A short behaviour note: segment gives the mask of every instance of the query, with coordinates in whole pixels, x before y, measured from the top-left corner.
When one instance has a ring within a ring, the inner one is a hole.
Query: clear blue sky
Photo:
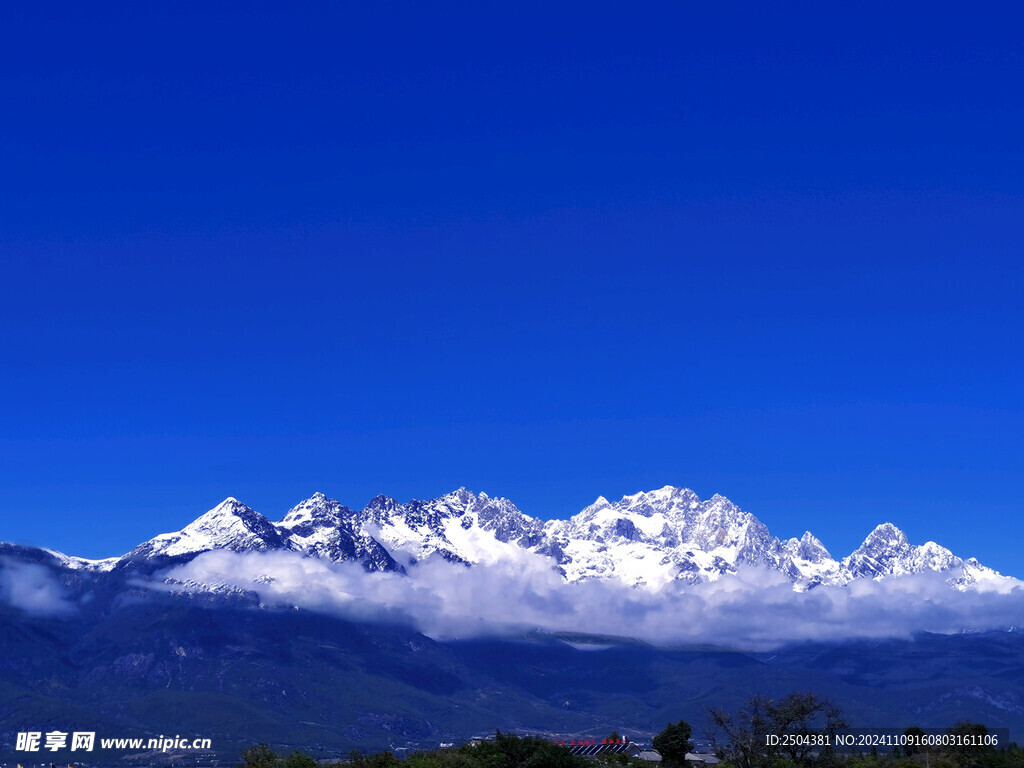
[[[0,538],[90,556],[116,555],[160,531],[177,529],[230,494],[274,518],[318,489],[356,508],[378,493],[424,499],[462,486],[510,498],[535,517],[567,516],[593,500],[673,484],[728,496],[785,538],[811,528],[838,557],[848,553],[881,520],[1021,577],[1024,442],[1022,266],[1024,235],[1024,50],[1014,4],[644,3],[169,3],[5,4],[0,33]]]

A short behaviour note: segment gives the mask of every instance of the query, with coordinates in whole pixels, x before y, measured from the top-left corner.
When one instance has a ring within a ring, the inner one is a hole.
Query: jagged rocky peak
[[[800,539],[792,538],[786,542],[785,547],[788,553],[797,558],[814,563],[833,559],[830,553],[825,546],[810,531],[806,531]]]
[[[887,552],[905,552],[911,547],[904,532],[893,524],[887,522],[879,525],[870,533],[855,553],[872,554]]]
[[[718,494],[703,502],[692,489],[668,485],[656,490],[627,495],[615,503],[602,497],[568,521],[550,521],[546,527],[548,537],[558,548],[558,561],[568,579],[573,581],[596,578],[617,578],[635,586],[657,589],[669,582],[714,580],[744,564],[778,566],[780,544],[757,519]]]
[[[467,508],[478,500],[478,496],[464,487],[460,488],[432,499],[422,500],[414,499],[407,503],[398,505],[401,509],[429,509],[444,517],[460,516]]]
[[[924,569],[945,571],[964,564],[963,560],[955,555],[948,549],[932,541],[929,541],[915,549],[915,564]]]
[[[482,529],[492,532],[497,540],[503,542],[514,541],[525,547],[531,547],[543,541],[544,522],[524,514],[507,498],[490,498],[482,492],[476,502],[463,518],[464,528],[471,521],[473,516]]]
[[[668,485],[656,490],[625,495],[617,502],[611,502],[603,495],[567,521],[551,521],[548,525],[549,533],[560,536],[581,536],[601,539],[621,537],[630,540],[638,540],[645,537],[659,537],[663,532],[667,535],[678,526],[673,523],[693,513],[698,508],[700,501],[696,494],[689,489]]]
[[[445,533],[446,522],[450,521],[454,509],[460,505],[459,497],[464,495],[465,488],[430,501],[415,500],[402,504],[388,496],[376,496],[356,518],[362,533],[381,543],[396,560],[405,565],[412,565],[436,555],[452,562],[463,562]]]
[[[282,521],[297,520],[308,519],[320,515],[336,501],[328,499],[324,493],[317,491],[310,498],[303,501],[296,505],[287,513]]]
[[[532,519],[525,515],[507,498],[493,498],[482,492],[477,494],[463,487],[430,501],[420,503],[434,510],[443,518],[459,518],[464,521],[470,516],[482,526],[492,529],[496,527],[506,526],[511,520],[520,525],[523,520]]]
[[[479,496],[471,491],[469,491],[464,485],[456,490],[442,496],[438,500],[446,503],[450,503],[454,508],[471,504],[479,499]],[[485,498],[487,494],[479,494]]]
[[[255,511],[231,495],[219,504],[209,510],[194,521],[192,525],[204,520],[213,520],[223,516],[245,516],[250,513]]]
[[[680,541],[689,542],[706,552],[719,551],[719,555],[732,565],[743,564],[761,564],[780,547],[778,540],[772,536],[765,525],[751,514],[743,511],[724,496],[716,494],[704,502],[699,502],[692,512],[681,520],[679,535]]]
[[[890,523],[885,523],[875,528],[859,548],[843,561],[848,580],[863,577],[879,578],[885,576],[934,571],[942,572],[963,567],[964,562],[947,549],[931,541],[917,547],[910,544],[904,532]]]
[[[835,584],[842,583],[844,577],[840,570],[840,565],[818,539],[807,530],[800,539],[792,538],[782,544],[777,566],[785,574],[794,581],[794,587],[801,590],[822,584]]]
[[[514,543],[527,549],[543,542],[543,523],[523,514],[509,499],[489,497],[485,492],[477,494],[463,487],[431,500],[413,500],[405,504],[390,504],[391,500],[374,503],[362,514],[368,530],[372,530],[391,546],[410,553],[418,560],[436,554],[449,560],[460,562],[476,562],[481,556],[491,556],[481,551],[481,542],[488,540],[504,543]],[[473,531],[485,533],[482,538]],[[409,536],[415,532],[415,541]]]
[[[352,517],[355,513],[350,509],[334,499],[330,499],[320,492],[315,492],[313,496],[292,508],[278,525],[279,528],[304,535],[314,528],[327,526],[332,527],[340,525],[343,521]]]
[[[401,506],[394,498],[384,495],[377,495],[369,501],[360,515],[363,519],[379,524],[384,522],[389,519],[396,511],[400,510]]]
[[[701,513],[701,517],[706,523],[725,527],[748,524],[756,519],[753,515],[742,510],[727,498],[717,493],[698,507]]]
[[[317,529],[337,527],[341,523],[343,515],[350,518],[353,512],[335,500],[327,498],[323,493],[317,492],[311,497],[289,510],[277,527],[290,535],[307,536]]]
[[[231,548],[235,545],[242,548],[264,548],[277,543],[277,532],[272,523],[263,515],[232,497],[229,497],[181,530],[181,534],[199,539],[206,537],[217,540],[220,546]]]
[[[667,485],[659,489],[626,495],[616,502],[612,502],[602,495],[572,518],[582,521],[588,521],[608,509],[646,517],[664,513],[670,510],[685,509],[700,501],[694,492],[688,489]]]
[[[136,548],[133,553],[148,555],[178,556],[192,554],[213,549],[225,549],[233,551],[260,551],[284,547],[285,543],[276,527],[264,516],[232,497],[228,498],[179,531],[162,534]]]
[[[892,523],[883,523],[875,528],[858,548],[842,561],[845,581],[863,577],[877,578],[895,573],[908,572],[907,561],[911,552],[911,546],[905,534]]]
[[[630,511],[645,517],[650,517],[656,514],[666,514],[673,517],[689,514],[699,506],[700,500],[696,493],[688,488],[666,485],[659,489],[651,491],[637,493],[623,497],[617,506],[621,509]]]
[[[718,549],[732,549],[725,557],[732,564],[738,555],[742,562],[757,560],[779,543],[755,517],[741,510],[727,498],[717,494],[704,502],[690,489],[668,485],[656,490],[624,496],[619,502],[609,502],[602,497],[568,521],[565,525],[549,524],[550,533],[563,539],[567,537],[582,537],[599,541],[641,541],[666,549],[697,549],[707,552]]]
[[[514,510],[514,505],[504,499],[491,500],[486,493],[476,494],[463,487],[430,501],[418,502],[425,508],[429,508],[442,518],[446,519],[457,518],[464,519],[469,515],[477,515],[482,508],[490,507],[501,508],[511,506]]]
[[[309,556],[331,560],[335,562],[357,561],[368,571],[386,571],[401,570],[401,566],[394,560],[380,542],[362,530],[356,513],[336,500],[328,498],[325,494],[319,492],[292,508],[277,526],[289,548]]]

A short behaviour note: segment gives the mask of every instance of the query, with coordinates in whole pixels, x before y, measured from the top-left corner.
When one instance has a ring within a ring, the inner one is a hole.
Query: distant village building
[[[692,766],[712,766],[718,764],[719,760],[714,754],[700,753],[692,753],[688,752],[685,756],[686,763]]]
[[[660,763],[663,757],[654,749],[644,750],[637,744],[626,739],[606,739],[599,739],[556,740],[555,743],[566,747],[572,754],[592,758],[608,754],[627,754],[633,757],[652,763]]]

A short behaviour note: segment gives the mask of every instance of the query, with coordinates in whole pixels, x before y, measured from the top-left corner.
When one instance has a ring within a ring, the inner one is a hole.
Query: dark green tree
[[[283,762],[283,768],[320,768],[317,760],[305,752],[299,751],[294,751],[286,757]]]
[[[750,699],[734,714],[720,708],[708,710],[707,732],[717,755],[737,768],[766,768],[773,760],[776,752],[767,746],[765,735],[771,732],[772,723],[771,700],[759,694]]]
[[[686,753],[692,751],[693,746],[690,740],[691,732],[691,726],[683,720],[676,723],[669,723],[653,740],[653,748],[662,755],[663,765],[667,768],[684,768]]]
[[[279,758],[267,744],[262,744],[242,751],[242,762],[237,768],[279,768]]]
[[[427,752],[418,752],[411,755],[403,762],[403,768],[479,768],[484,764],[480,762],[479,754],[473,754],[474,746],[465,746],[458,748],[451,748]]]
[[[480,760],[480,765],[489,768],[588,768],[591,764],[585,758],[572,755],[566,748],[539,737],[521,737],[497,731],[495,741],[486,741],[475,747],[468,747]]]
[[[904,732],[905,741],[902,747],[903,754],[908,757],[912,757],[920,752],[922,748],[918,740],[924,737],[925,733],[922,728],[915,726],[910,726]]]
[[[827,753],[820,743],[815,743],[815,738],[820,738],[829,745],[834,744],[837,732],[848,725],[842,718],[838,710],[815,694],[806,692],[795,692],[777,700],[770,701],[768,705],[771,732],[780,736],[795,735],[802,737],[791,741],[780,749],[783,755],[795,765],[808,766],[814,753]]]
[[[968,768],[975,768],[992,756],[994,748],[984,743],[988,733],[987,727],[980,723],[960,721],[947,731],[952,735],[963,739],[965,743],[952,746],[950,750],[951,755],[958,765]]]
[[[401,764],[397,757],[391,752],[382,752],[369,755],[364,755],[358,750],[353,750],[348,757],[348,762],[358,768],[398,768]]]

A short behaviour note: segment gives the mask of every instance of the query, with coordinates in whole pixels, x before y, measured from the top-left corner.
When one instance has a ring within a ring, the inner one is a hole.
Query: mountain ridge
[[[614,503],[602,496],[570,518],[544,521],[521,512],[510,500],[460,488],[434,499],[403,502],[378,494],[361,510],[354,510],[318,491],[292,508],[276,523],[231,496],[180,530],[157,535],[118,558],[93,561],[52,552],[67,568],[108,570],[126,562],[140,563],[164,559],[187,560],[207,551],[260,552],[284,550],[335,562],[357,562],[367,571],[401,573],[433,558],[467,566],[499,562],[528,553],[551,558],[567,582],[613,578],[635,587],[656,591],[673,582],[694,583],[714,581],[743,567],[764,567],[787,576],[796,590],[933,571],[949,574],[949,584],[961,590],[977,584],[1006,585],[1017,582],[971,558],[963,559],[933,541],[912,545],[904,532],[888,521],[876,526],[857,549],[838,561],[809,530],[799,539],[778,540],[763,522],[718,493],[703,501],[692,489],[670,486],[628,495]]]

